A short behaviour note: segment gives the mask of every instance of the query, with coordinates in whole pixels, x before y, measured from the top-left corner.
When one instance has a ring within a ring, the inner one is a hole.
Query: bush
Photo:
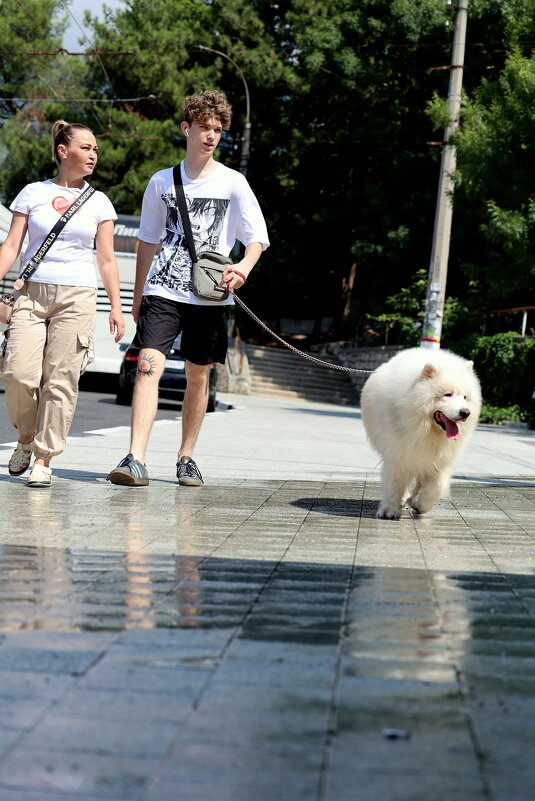
[[[522,338],[515,332],[507,332],[491,336],[471,335],[456,346],[455,350],[465,357],[474,361],[474,366],[481,383],[483,398],[490,415],[507,411],[519,415],[531,426],[535,425],[532,397],[535,381],[535,338]],[[491,412],[492,407],[500,407],[501,412]],[[510,415],[507,419],[517,419]]]
[[[527,412],[518,405],[506,407],[497,407],[483,402],[479,422],[489,424],[495,424],[500,425],[506,422],[527,422]]]

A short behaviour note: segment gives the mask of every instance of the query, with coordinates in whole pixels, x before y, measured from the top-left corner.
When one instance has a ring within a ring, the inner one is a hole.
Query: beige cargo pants
[[[6,408],[11,422],[22,437],[34,433],[33,449],[36,456],[49,459],[63,452],[75,409],[78,392],[78,382],[83,362],[92,346],[92,339],[96,318],[96,290],[89,287],[75,287],[33,282],[28,282],[15,302],[9,329],[1,376],[5,385]]]

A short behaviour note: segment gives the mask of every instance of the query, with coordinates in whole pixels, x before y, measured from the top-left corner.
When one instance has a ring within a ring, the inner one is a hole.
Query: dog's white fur
[[[448,495],[454,464],[458,461],[477,422],[481,405],[480,385],[471,363],[449,351],[414,348],[399,353],[376,370],[367,380],[361,394],[362,419],[370,442],[383,459],[382,479],[383,496],[376,517],[387,519],[399,519],[402,507],[407,504],[418,513],[428,512],[438,500]]]

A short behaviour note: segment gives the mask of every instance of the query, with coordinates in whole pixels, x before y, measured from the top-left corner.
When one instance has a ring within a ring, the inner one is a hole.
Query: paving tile
[[[180,731],[180,726],[161,723],[151,724],[140,722],[128,727],[121,721],[65,718],[55,712],[49,715],[34,728],[20,745],[19,751],[28,751],[28,760],[33,760],[34,756],[33,752],[48,751],[59,751],[66,754],[90,754],[115,757],[136,757],[140,759],[163,758]]]
[[[103,796],[101,794],[95,795],[87,795],[85,792],[82,796],[77,792],[63,791],[59,793],[46,791],[44,792],[28,790],[27,788],[15,789],[0,785],[0,798],[4,801],[102,801]],[[131,801],[131,798],[123,797],[113,796],[114,801]]]
[[[213,685],[206,691],[200,704],[188,724],[188,740],[193,744],[257,745],[276,747],[283,743],[288,747],[319,747],[324,742],[329,712],[331,694],[329,688],[315,687],[296,688],[287,686],[277,687],[262,685],[241,687],[238,695],[230,696],[226,685]]]
[[[0,648],[0,670],[14,670],[40,672],[55,674],[80,675],[101,657],[102,652],[96,651],[53,650],[12,647],[4,643]]]
[[[42,790],[46,801],[48,793],[66,793],[94,796],[103,799],[127,799],[133,801],[141,799],[145,785],[158,766],[156,760],[97,756],[92,755],[36,752],[30,752],[18,749],[0,764],[0,798],[5,788],[15,790],[31,791]]]
[[[34,697],[32,698],[22,698],[0,695],[0,721],[2,726],[11,729],[28,729],[34,725],[42,714],[52,703],[50,699]]]
[[[145,661],[142,655],[138,660],[134,657],[122,664],[117,662],[103,661],[77,683],[77,688],[85,690],[114,690],[122,692],[148,692],[165,696],[176,693],[185,698],[194,699],[207,680],[210,674],[218,665],[218,658],[210,655],[198,655],[167,658],[163,656],[159,659]]]
[[[145,796],[144,801],[189,801],[274,801],[310,801],[316,792],[316,787],[313,776],[307,776],[302,784],[296,787],[291,782],[289,787],[287,780],[275,780],[268,786],[257,785],[254,779],[248,782],[224,785],[217,781],[212,784],[187,783],[179,781],[163,781],[159,783]]]
[[[438,774],[429,773],[423,768],[414,773],[389,771],[384,768],[379,774],[365,771],[360,772],[346,771],[338,772],[330,771],[324,801],[398,801],[458,801],[462,799],[468,801],[487,801],[488,796],[481,778],[476,774],[456,774],[450,766],[449,771],[446,767]],[[508,801],[522,801],[510,797]]]
[[[20,739],[23,734],[20,729],[12,728],[3,728],[3,726],[9,726],[8,721],[2,721],[2,728],[0,728],[0,758],[11,749],[12,746]]]
[[[270,750],[258,748],[235,748],[219,745],[187,745],[177,749],[157,786],[148,797],[164,801],[168,798],[203,799],[263,799],[274,798],[311,800],[317,793],[318,778],[323,756],[323,750]]]
[[[0,695],[11,698],[25,698],[56,699],[65,693],[68,688],[73,685],[76,677],[65,674],[52,674],[13,670],[0,670]]]
[[[218,667],[212,682],[213,686],[224,684],[231,686],[241,687],[245,685],[299,685],[331,687],[334,679],[333,672],[333,661],[311,659],[306,661],[292,660],[290,653],[290,658],[280,657],[276,658],[260,659],[228,657]]]
[[[175,724],[182,721],[190,706],[191,694],[184,690],[172,694],[154,693],[149,691],[141,692],[106,690],[75,689],[56,705],[55,710],[58,715],[66,718],[89,719],[100,721],[120,721],[126,724],[135,724],[142,722]]]

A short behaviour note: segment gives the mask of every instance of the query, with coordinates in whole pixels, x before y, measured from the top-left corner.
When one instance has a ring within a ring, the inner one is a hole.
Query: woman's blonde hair
[[[69,123],[64,120],[57,120],[52,127],[52,158],[59,166],[60,162],[57,151],[58,145],[63,144],[68,146],[77,130],[86,130],[93,134],[93,131],[87,126],[77,123]]]

